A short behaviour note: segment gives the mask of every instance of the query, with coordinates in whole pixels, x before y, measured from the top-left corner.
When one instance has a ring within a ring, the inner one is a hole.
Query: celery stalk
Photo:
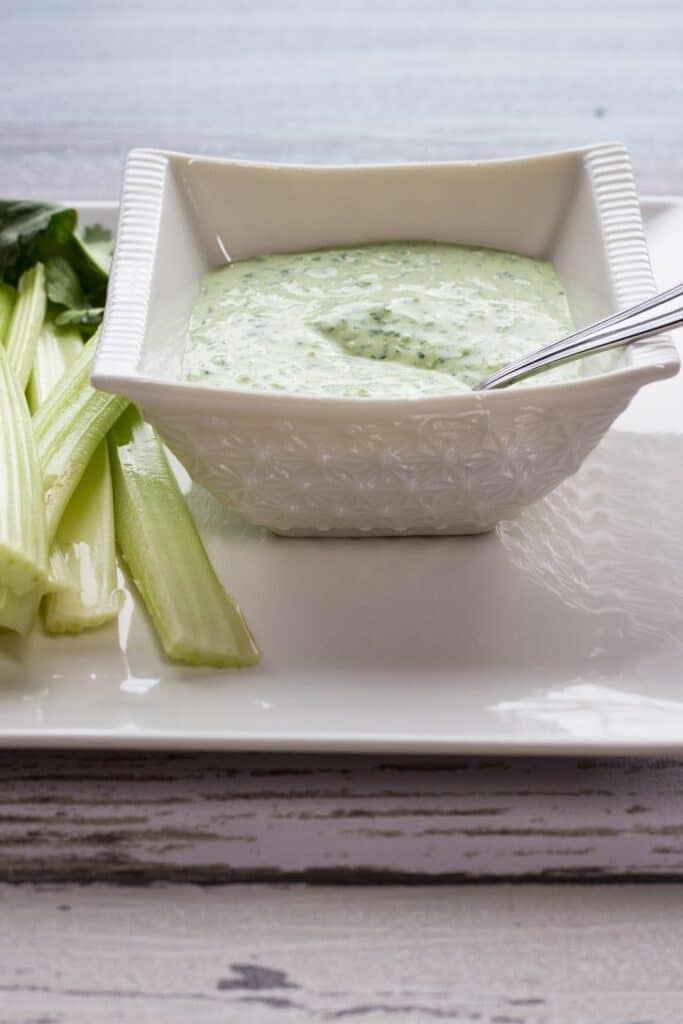
[[[26,402],[12,371],[5,350],[0,345],[0,586],[20,595],[46,583],[48,570],[47,555],[46,524],[40,468]]]
[[[63,513],[81,478],[89,461],[111,425],[128,404],[126,399],[97,392],[89,385],[89,372],[97,341],[94,335],[33,418],[33,430],[44,490],[43,513],[48,545],[52,545]],[[33,622],[37,609],[36,591],[23,596],[10,593],[4,596],[4,606],[0,611],[0,625],[18,628],[14,623]],[[47,589],[46,578],[43,582],[43,592]],[[0,581],[6,582],[0,572]]]
[[[27,390],[30,409],[35,414],[60,381],[64,378],[68,369],[83,351],[83,343],[79,332],[72,329],[59,329],[51,321],[47,320],[44,324],[37,344],[31,376]],[[64,563],[61,551],[57,543],[53,543],[50,549],[50,582],[54,590],[73,582],[73,575]],[[78,486],[71,500],[76,501],[78,493]],[[68,582],[59,582],[60,575],[64,576]]]
[[[72,633],[102,625],[117,615],[122,605],[122,595],[117,586],[113,500],[107,442],[103,441],[95,451],[60,522],[55,541],[60,557],[59,581],[63,588],[44,597],[43,616],[47,631],[53,633]]]
[[[54,540],[60,520],[92,456],[109,429],[128,405],[127,399],[95,390],[89,383],[89,374],[97,342],[96,333],[34,416],[33,426],[45,491],[46,518],[48,539],[50,543]]]
[[[19,281],[16,301],[13,308],[6,339],[6,348],[9,365],[21,390],[25,390],[30,374],[36,347],[45,316],[47,299],[46,298],[44,266],[38,263],[23,274]]]
[[[58,328],[50,320],[46,320],[39,335],[35,352],[31,376],[28,383],[27,394],[30,409],[34,415],[66,373],[68,369],[83,350],[83,342],[79,331],[71,328]]]
[[[258,661],[258,651],[239,609],[223,588],[212,567],[159,440],[152,427],[142,421],[135,407],[130,407],[110,430],[109,439],[114,495],[116,537],[121,553],[142,596],[165,651],[170,658],[196,665],[229,666],[248,666]]]
[[[32,371],[27,390],[27,396],[31,411],[34,415],[64,376],[69,368],[83,350],[83,341],[79,332],[69,328],[58,328],[51,320],[46,320],[41,331],[36,349]],[[50,559],[50,582],[53,590],[73,583],[73,574],[65,564],[59,544],[53,543],[49,553]],[[78,486],[71,501],[77,501]]]
[[[16,291],[12,286],[4,282],[0,282],[0,344],[4,344],[9,327],[11,317],[16,297]]]
[[[34,413],[65,373],[68,367],[83,349],[83,343],[78,331],[58,329],[47,319],[38,338],[32,371],[27,391],[30,408]],[[20,596],[6,590],[0,593],[0,624],[25,636],[31,629],[36,619],[40,602],[43,596],[43,588],[37,587]],[[67,569],[61,567],[61,551],[53,545],[50,551],[50,575],[52,583],[61,582],[58,577],[67,575]]]
[[[20,596],[11,591],[5,590],[0,591],[0,628],[8,629],[16,632],[25,637],[31,630],[36,620],[40,602],[44,592],[43,587],[39,586]]]
[[[121,606],[122,596],[117,587],[113,503],[107,444],[102,441],[89,462],[62,516],[50,553],[51,580],[56,592],[45,595],[43,617],[47,631],[53,633],[76,632],[101,625],[117,615]],[[61,329],[46,321],[39,339],[28,392],[34,414],[47,399],[71,365],[84,350],[80,332],[69,329]]]

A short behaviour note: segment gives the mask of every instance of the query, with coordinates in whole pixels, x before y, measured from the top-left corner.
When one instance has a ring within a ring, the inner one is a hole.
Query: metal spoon
[[[509,364],[474,386],[473,390],[478,391],[500,388],[536,374],[552,366],[559,365],[584,356],[634,342],[673,328],[683,325],[683,305],[679,302],[669,306],[683,295],[683,282],[634,306],[611,315]],[[656,310],[655,315],[644,315]]]

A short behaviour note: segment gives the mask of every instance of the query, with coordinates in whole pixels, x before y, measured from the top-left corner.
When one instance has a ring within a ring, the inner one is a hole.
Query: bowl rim
[[[270,406],[289,413],[335,412],[431,413],[481,405],[488,402],[522,404],[533,399],[587,398],[587,392],[615,388],[636,391],[643,384],[674,375],[681,365],[676,347],[666,332],[634,344],[630,349],[631,364],[591,376],[547,383],[531,382],[520,388],[421,396],[341,396],[243,390],[185,380],[167,380],[127,366],[121,373],[122,355],[130,344],[121,344],[121,334],[132,331],[141,336],[135,346],[137,365],[149,314],[149,294],[156,263],[156,240],[160,225],[163,182],[167,167],[175,162],[270,170],[371,173],[533,163],[565,157],[583,157],[590,176],[612,285],[620,309],[657,292],[628,153],[622,142],[602,142],[588,145],[498,158],[449,161],[413,161],[341,164],[285,163],[199,155],[176,150],[136,147],[128,152],[121,190],[118,234],[110,280],[110,292],[91,376],[92,385],[102,390],[118,392],[141,402],[180,396],[190,404],[205,402],[243,406]],[[133,260],[145,283],[134,297],[119,294],[121,268]],[[630,228],[627,239],[622,228],[626,219]]]

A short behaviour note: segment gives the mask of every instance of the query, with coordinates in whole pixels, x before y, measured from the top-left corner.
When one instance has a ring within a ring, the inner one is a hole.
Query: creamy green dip
[[[205,276],[191,318],[184,361],[185,378],[238,390],[352,397],[413,397],[463,392],[504,364],[570,332],[572,324],[565,293],[552,266],[547,262],[499,251],[435,243],[407,242],[264,256],[232,263]],[[578,365],[570,364],[545,376],[575,377]]]

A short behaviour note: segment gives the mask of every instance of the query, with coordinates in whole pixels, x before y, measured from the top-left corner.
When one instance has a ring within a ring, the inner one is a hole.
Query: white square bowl
[[[356,399],[249,393],[186,382],[181,373],[188,322],[203,273],[226,262],[265,253],[393,240],[429,240],[491,247],[551,259],[564,285],[577,327],[653,294],[655,290],[629,159],[623,146],[613,143],[542,156],[488,162],[349,167],[278,166],[207,158],[152,150],[134,150],[128,158],[122,192],[121,216],[106,313],[92,377],[95,386],[133,398],[194,477],[253,523],[290,535],[454,534],[482,532],[514,516],[574,472],[643,384],[676,373],[679,359],[668,337],[652,338],[623,351],[608,372],[563,383],[532,385],[509,390],[413,399]]]

